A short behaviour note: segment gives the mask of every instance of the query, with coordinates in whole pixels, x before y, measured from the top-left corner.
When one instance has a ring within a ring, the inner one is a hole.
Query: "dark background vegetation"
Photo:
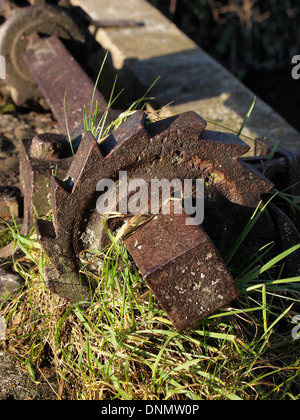
[[[293,66],[291,62],[293,55],[300,55],[300,4],[299,0],[198,0],[148,0],[176,23],[176,25],[206,51],[225,66],[251,89],[287,119],[291,124],[300,130],[300,80],[296,81],[292,78],[291,73]]]

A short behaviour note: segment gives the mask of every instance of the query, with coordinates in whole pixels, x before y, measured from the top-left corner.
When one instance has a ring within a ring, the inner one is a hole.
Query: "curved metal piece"
[[[66,9],[50,5],[41,4],[34,6],[21,8],[14,10],[9,19],[6,20],[0,29],[0,54],[5,57],[6,61],[7,83],[10,88],[13,100],[19,105],[24,103],[29,99],[42,96],[32,76],[22,58],[22,53],[26,51],[29,43],[29,36],[36,33],[44,35],[56,35],[61,38],[67,40],[73,40],[82,43],[86,40],[82,31],[70,15]]]

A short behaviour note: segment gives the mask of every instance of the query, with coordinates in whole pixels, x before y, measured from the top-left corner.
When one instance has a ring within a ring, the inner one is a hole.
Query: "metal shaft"
[[[48,38],[42,39],[36,36],[32,39],[31,46],[27,51],[23,53],[23,57],[34,78],[42,91],[60,125],[67,135],[67,124],[70,133],[74,133],[83,122],[83,107],[86,106],[87,116],[90,112],[90,107],[94,90],[94,84],[59,39],[55,35]],[[101,93],[96,88],[94,100],[101,104],[100,113],[105,111],[108,105]]]

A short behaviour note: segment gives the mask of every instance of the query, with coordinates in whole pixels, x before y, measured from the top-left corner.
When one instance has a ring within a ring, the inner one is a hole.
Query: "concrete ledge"
[[[195,111],[205,119],[214,123],[208,127],[217,131],[218,125],[222,131],[226,131],[223,127],[238,131],[253,101],[255,95],[221,65],[200,48],[157,10],[144,0],[72,0],[72,4],[80,6],[95,19],[134,19],[139,22],[144,22],[144,26],[138,27],[101,29],[96,32],[96,39],[104,48],[109,50],[111,54],[113,65],[120,75],[120,80],[126,91],[126,95],[132,99],[137,99],[151,85],[158,75],[162,77],[151,92],[156,98],[156,107],[160,108],[172,102],[172,104],[161,110],[161,116],[168,116],[187,111]],[[280,140],[280,146],[295,152],[300,152],[300,133],[287,123],[284,119],[262,100],[258,99],[254,110],[245,130],[244,135],[253,139],[259,137],[266,137],[269,142],[274,143]],[[244,137],[242,137],[252,147],[254,142]],[[95,27],[90,29],[95,32]]]

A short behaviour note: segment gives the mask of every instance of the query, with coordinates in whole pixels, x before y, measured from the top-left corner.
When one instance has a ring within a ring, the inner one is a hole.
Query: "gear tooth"
[[[235,187],[228,190],[228,196],[232,202],[244,206],[254,208],[258,205],[261,200],[263,194],[269,193],[274,187],[273,183],[257,170],[244,162],[239,158],[234,162],[234,166],[231,170],[235,175],[234,179]]]
[[[60,212],[61,207],[57,203],[65,202],[69,199],[70,195],[70,187],[71,181],[67,180],[68,181],[62,181],[55,177],[52,177],[50,183],[51,201],[53,217],[53,222],[56,233],[58,231],[60,226],[64,226],[66,217],[61,210]]]
[[[275,185],[267,178],[263,174],[253,167],[242,160],[238,158],[238,163],[240,164],[244,171],[247,178],[251,177],[251,184],[249,189],[249,182],[248,184],[248,188],[246,188],[248,200],[246,204],[252,207],[256,206],[261,199],[261,195],[268,193],[274,189]],[[251,186],[253,186],[253,192],[251,187]]]
[[[85,183],[87,178],[92,176],[95,171],[94,168],[99,166],[104,158],[100,150],[99,145],[94,137],[90,132],[86,132],[83,136],[77,152],[75,156],[67,174],[67,180],[69,179],[72,184],[72,192],[73,194]]]
[[[203,140],[206,142],[211,142],[216,144],[215,149],[220,152],[234,158],[238,158],[244,155],[250,151],[251,147],[241,140],[237,135],[230,133],[218,132],[216,131],[204,130],[201,136],[201,140]]]
[[[138,135],[146,130],[145,129],[146,114],[143,110],[138,110],[131,116],[115,131],[101,142],[99,146],[101,153],[105,158],[110,152],[115,151],[115,146],[120,147],[124,142],[128,141],[128,138]]]
[[[151,137],[159,138],[163,136],[170,136],[173,132],[176,136],[176,133],[181,133],[183,136],[188,134],[194,138],[198,140],[202,135],[208,123],[200,116],[194,112],[191,111],[180,114],[152,123],[147,126],[147,131]]]
[[[221,172],[223,172],[225,181],[222,186],[222,192],[232,202],[243,206],[256,207],[260,201],[262,195],[271,191],[274,187],[273,183],[251,166],[246,164],[242,158],[251,148],[235,134],[205,130],[200,137],[203,142],[202,153],[202,158],[213,161],[217,172],[219,167]]]
[[[77,152],[73,160],[65,179],[63,180],[53,176],[50,181],[50,188],[53,217],[53,222],[56,233],[61,229],[66,230],[69,222],[72,218],[69,214],[65,214],[64,208],[61,204],[76,200],[78,190],[82,199],[91,192],[90,189],[95,188],[90,177],[94,170],[95,166],[99,166],[99,160],[103,159],[97,143],[95,139],[91,133],[85,133],[83,137]],[[87,178],[89,178],[91,187],[89,188],[85,187],[80,189],[83,183],[86,183]],[[74,203],[74,209],[77,207]]]
[[[245,143],[243,144],[238,144],[234,150],[234,156],[238,159],[245,155],[246,153],[250,152],[251,148],[250,146]]]

